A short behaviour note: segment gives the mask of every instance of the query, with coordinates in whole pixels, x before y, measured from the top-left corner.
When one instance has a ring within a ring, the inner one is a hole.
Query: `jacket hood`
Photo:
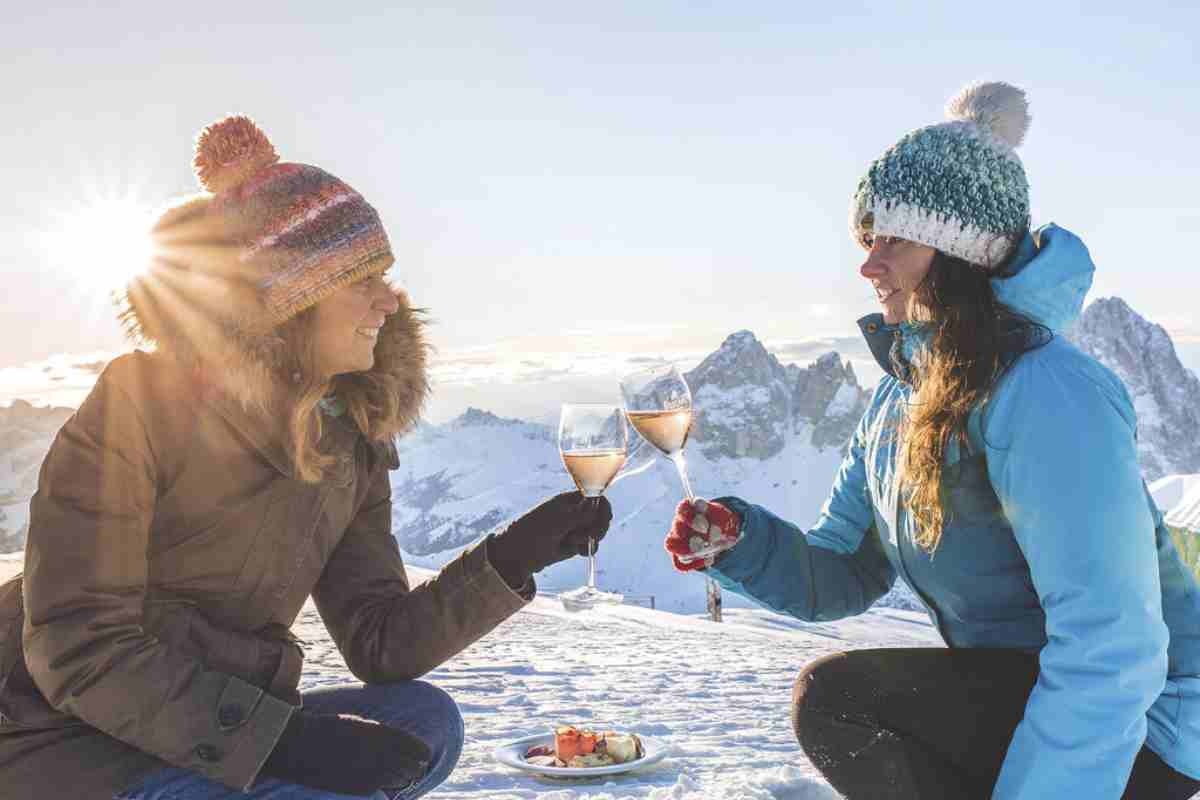
[[[1056,332],[1062,331],[1077,319],[1081,312],[1084,299],[1092,284],[1095,267],[1083,242],[1075,235],[1051,223],[1026,235],[1019,245],[1017,253],[1006,275],[993,278],[991,284],[998,300],[1013,310]]]
[[[134,344],[149,344],[186,368],[201,370],[206,379],[246,409],[275,413],[280,389],[289,386],[301,366],[280,333],[284,324],[274,324],[255,282],[233,271],[239,268],[222,245],[208,235],[203,213],[209,199],[201,196],[168,212],[169,222],[160,226],[172,235],[165,247],[160,237],[158,247],[171,255],[157,257],[146,273],[132,280],[118,299],[120,321]],[[376,431],[374,438],[398,435],[416,423],[428,393],[427,360],[429,347],[424,336],[424,312],[412,307],[405,292],[392,287],[400,308],[386,319],[375,346],[375,363],[369,371],[335,377],[333,390],[352,381],[371,387],[369,391],[388,394],[371,404],[394,410],[388,430]]]

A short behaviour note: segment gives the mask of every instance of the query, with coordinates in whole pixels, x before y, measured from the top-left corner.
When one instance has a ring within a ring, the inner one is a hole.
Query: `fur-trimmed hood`
[[[178,204],[164,213],[154,231],[156,254],[147,272],[133,279],[118,298],[119,318],[129,338],[136,344],[146,344],[200,375],[204,383],[235,399],[246,411],[275,416],[283,411],[282,400],[304,367],[281,333],[292,321],[274,324],[263,301],[256,275],[247,275],[226,235],[215,229],[208,208],[212,196],[199,195]],[[331,384],[334,394],[356,387],[368,394],[370,407],[380,411],[384,423],[365,432],[376,441],[397,436],[415,425],[429,391],[427,368],[429,347],[424,337],[424,311],[412,307],[405,291],[392,287],[400,308],[386,319],[375,346],[375,363],[369,371],[337,376]]]

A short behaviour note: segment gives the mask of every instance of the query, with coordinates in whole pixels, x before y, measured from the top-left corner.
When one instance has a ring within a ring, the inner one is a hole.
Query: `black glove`
[[[369,795],[378,790],[406,787],[426,776],[432,756],[430,750],[421,740],[400,730],[379,723],[348,715],[318,714],[298,711],[292,714],[284,731],[262,768],[260,775],[324,791],[353,795]]]
[[[597,543],[605,536],[612,518],[612,509],[607,498],[584,498],[578,490],[558,495],[544,502],[510,524],[506,530],[491,537],[487,544],[489,561],[511,587],[522,587],[534,573],[573,556],[589,554],[589,539]]]

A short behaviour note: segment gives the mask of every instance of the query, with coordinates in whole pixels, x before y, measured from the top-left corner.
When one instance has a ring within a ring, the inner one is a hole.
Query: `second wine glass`
[[[687,500],[694,500],[695,496],[691,488],[683,453],[692,424],[692,396],[686,381],[675,366],[667,364],[628,374],[620,380],[620,386],[629,422],[644,439],[673,461],[678,471]]]
[[[694,501],[696,497],[692,489],[683,452],[693,423],[693,401],[689,385],[674,365],[665,364],[626,375],[620,382],[626,415],[639,435],[675,463],[687,501]],[[708,537],[708,532],[697,531],[706,538],[706,542],[695,546],[689,560],[701,559],[717,555],[730,545]]]

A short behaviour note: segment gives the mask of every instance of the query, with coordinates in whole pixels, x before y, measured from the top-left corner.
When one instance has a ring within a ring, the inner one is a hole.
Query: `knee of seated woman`
[[[881,696],[880,671],[885,665],[889,651],[871,650],[835,652],[812,661],[801,670],[794,683],[791,712],[794,730],[803,745],[802,732],[814,725],[822,728],[835,717],[844,721],[851,717],[862,720],[872,717]]]
[[[790,715],[794,732],[801,745],[805,746],[806,732],[811,733],[814,711],[820,718],[828,713],[828,707],[836,688],[841,682],[838,677],[847,655],[843,652],[837,652],[812,661],[801,670],[794,683]],[[818,719],[817,724],[824,720]]]
[[[435,731],[438,738],[445,737],[442,741],[427,742],[437,753],[438,745],[444,745],[446,751],[453,754],[456,760],[465,738],[464,722],[457,704],[449,694],[437,686],[422,680],[414,680],[395,683],[379,684],[369,684],[363,687],[364,691],[375,696],[370,703],[375,709],[373,716],[378,722],[410,728],[415,720],[419,729],[412,732],[419,734]]]
[[[831,694],[835,694],[845,681],[845,673],[854,660],[852,652],[836,652],[811,661],[800,671],[793,685],[793,707],[800,708],[825,707]]]

